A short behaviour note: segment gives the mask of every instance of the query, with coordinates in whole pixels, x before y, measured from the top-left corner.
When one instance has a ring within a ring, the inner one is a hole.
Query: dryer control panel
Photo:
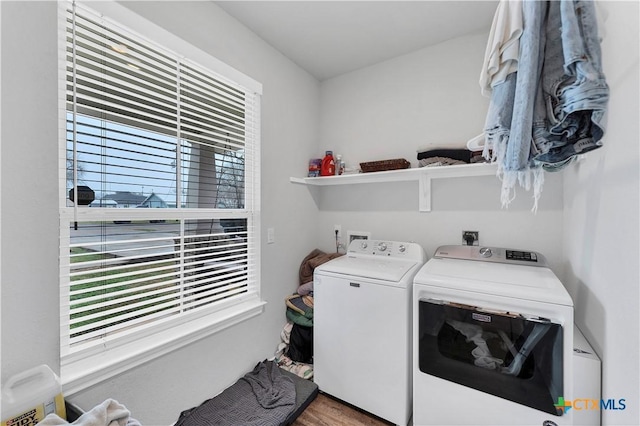
[[[467,246],[442,246],[437,249],[434,258],[444,258],[481,261],[522,265],[548,267],[547,261],[543,255],[537,252],[531,251],[512,249],[489,247]]]
[[[347,254],[349,256],[381,256],[389,258],[407,259],[425,262],[425,252],[419,244],[411,242],[402,242],[383,240],[355,239],[349,244]]]

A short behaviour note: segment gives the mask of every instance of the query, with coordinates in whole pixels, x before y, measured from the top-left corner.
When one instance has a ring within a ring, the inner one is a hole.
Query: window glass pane
[[[190,208],[244,209],[244,157],[246,138],[245,129],[246,125],[245,94],[241,91],[190,64],[180,64],[180,135],[185,140],[182,145],[182,164],[183,205]]]
[[[220,154],[216,154],[215,159],[218,176],[218,182],[216,200],[216,207],[220,209],[240,209],[244,208],[244,176],[245,159],[243,150],[226,150]]]
[[[186,304],[188,308],[192,308],[247,292],[247,271],[248,259],[246,219],[213,219],[209,220],[191,220],[185,222],[184,254],[185,274],[185,291],[189,296]]]
[[[69,276],[69,323],[71,344],[85,343],[127,331],[133,327],[179,315],[200,307],[224,300],[229,300],[248,292],[248,255],[246,219],[227,218],[188,220],[182,225],[180,220],[96,222],[81,222],[70,225]]]
[[[177,178],[175,138],[141,129],[84,116],[78,115],[76,129],[77,185],[91,188],[95,194],[95,199],[89,206],[96,207],[139,208],[175,208],[178,195],[176,190]],[[244,209],[244,195],[245,165],[243,149],[213,147],[207,144],[195,143],[183,140],[181,147],[181,206],[191,208]],[[73,115],[69,112],[67,120],[67,198],[70,199],[73,186]]]
[[[244,209],[244,180],[245,172],[244,150],[214,147],[208,144],[194,143],[187,141],[182,142],[182,160],[181,164],[182,176],[182,206],[190,208]]]
[[[70,278],[70,337],[72,343],[102,338],[105,334],[125,331],[132,326],[178,314],[180,310],[180,301],[179,220],[167,220],[162,223],[136,222],[115,223],[111,222],[82,222],[70,227],[70,248],[69,252]]]
[[[129,208],[143,207],[166,208],[176,206],[176,138],[81,115],[77,116],[76,139],[77,177],[79,185],[87,186],[95,192],[95,199],[91,207],[106,207]],[[73,189],[73,115],[69,113],[67,117],[67,190]]]

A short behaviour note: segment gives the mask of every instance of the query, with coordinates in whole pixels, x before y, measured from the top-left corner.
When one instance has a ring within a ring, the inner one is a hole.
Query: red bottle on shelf
[[[331,176],[335,175],[335,161],[333,156],[332,151],[326,151],[326,154],[322,160],[320,172],[320,176]]]

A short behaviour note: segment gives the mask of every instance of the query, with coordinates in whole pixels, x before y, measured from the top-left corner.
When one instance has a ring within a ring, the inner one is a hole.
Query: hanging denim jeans
[[[603,117],[607,107],[609,91],[602,69],[600,42],[598,35],[595,5],[593,1],[576,0],[572,1],[551,1],[546,29],[547,45],[545,51],[542,85],[546,111],[540,111],[539,115],[546,115],[545,131],[540,129],[534,129],[536,144],[542,153],[533,159],[544,166],[546,170],[557,170],[565,166],[578,154],[585,153],[601,146],[604,132]]]
[[[501,203],[507,207],[514,197],[515,183],[528,190],[533,186],[535,212],[544,180],[543,170],[560,170],[578,154],[601,147],[604,132],[603,119],[608,102],[609,90],[602,71],[600,41],[598,37],[595,6],[593,1],[577,0],[545,1],[526,0],[522,2],[524,28],[520,41],[520,54],[518,70],[503,83],[494,87],[485,125],[485,156],[498,163],[498,174],[502,180]]]
[[[532,143],[532,133],[535,99],[539,89],[539,83],[545,44],[545,36],[544,25],[547,8],[546,2],[534,1],[524,1],[523,6],[523,18],[524,30],[520,40],[520,54],[518,70],[516,74],[510,74],[505,82],[494,87],[485,127],[485,135],[487,139],[485,146],[485,157],[489,149],[492,150],[492,159],[498,163],[498,174],[502,180],[501,203],[507,207],[514,197],[514,189],[516,182],[529,191],[533,183],[535,210],[542,187],[543,176],[541,168],[530,161],[532,154],[537,154]]]

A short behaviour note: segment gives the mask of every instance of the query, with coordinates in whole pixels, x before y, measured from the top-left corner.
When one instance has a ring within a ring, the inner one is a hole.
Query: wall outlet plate
[[[356,239],[362,240],[366,240],[371,238],[371,232],[361,231],[354,231],[348,230],[350,231],[347,231],[348,238],[346,242],[347,248],[351,242]]]

